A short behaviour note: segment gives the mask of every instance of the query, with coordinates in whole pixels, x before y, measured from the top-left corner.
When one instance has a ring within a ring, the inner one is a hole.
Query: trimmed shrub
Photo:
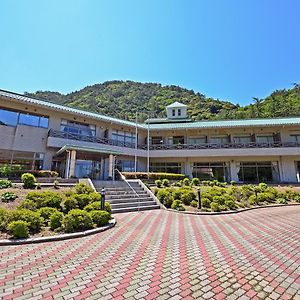
[[[84,210],[88,212],[96,210],[101,210],[101,203],[100,201],[96,201],[96,202],[91,203],[84,207]],[[112,211],[112,210],[111,206],[109,202],[105,201],[105,211],[109,213],[110,215]]]
[[[34,201],[29,199],[26,199],[22,201],[17,207],[17,209],[24,209],[33,211],[37,210],[37,206],[35,202]]]
[[[12,182],[9,180],[0,180],[0,189],[8,188],[12,187]]]
[[[155,184],[159,189],[162,185],[162,181],[158,179],[156,181],[155,179]]]
[[[294,196],[293,200],[298,203],[300,203],[300,195],[295,195],[297,196]]]
[[[89,214],[93,222],[93,223],[97,225],[97,227],[101,227],[102,226],[107,225],[111,217],[109,213],[107,211],[95,210],[90,212],[89,213]]]
[[[43,218],[40,217],[39,213],[24,209],[19,209],[21,210],[17,210],[9,211],[8,217],[9,221],[9,222],[18,221],[22,221],[27,222],[29,230],[32,232],[37,232],[40,230],[43,223]]]
[[[77,194],[89,194],[94,192],[94,191],[91,187],[86,184],[82,182],[75,184],[75,189]]]
[[[164,200],[164,203],[162,204],[164,204],[166,208],[171,208],[172,205],[174,200],[172,195],[170,193],[168,194],[167,195]]]
[[[198,201],[193,200],[192,202],[191,200],[190,206],[193,207],[197,208],[198,206]]]
[[[258,205],[259,202],[256,196],[257,195],[251,195],[249,198],[249,204],[252,205]]]
[[[165,179],[162,180],[162,185],[165,187],[169,187],[169,180],[165,178]]]
[[[62,213],[58,211],[54,212],[54,213],[50,215],[49,221],[49,225],[52,230],[55,230],[62,227],[62,222],[64,217],[63,213]]]
[[[6,227],[7,223],[9,219],[8,215],[8,211],[6,209],[2,208],[0,208],[0,231],[4,231]]]
[[[183,181],[183,185],[186,186],[190,186],[191,183],[189,178],[184,178]]]
[[[91,199],[89,194],[75,194],[74,197],[75,198],[77,202],[77,206],[79,209],[83,209],[85,206],[89,204]]]
[[[268,188],[268,185],[265,183],[259,183],[258,186],[258,191],[263,192]]]
[[[265,202],[273,202],[275,199],[275,195],[271,193],[267,192],[263,192],[265,193],[258,193],[257,195],[257,199],[258,203]]]
[[[164,203],[164,201],[168,194],[169,196],[170,192],[170,191],[166,189],[159,189],[159,192],[158,190],[156,197],[157,195],[157,198],[161,201],[159,202]]]
[[[182,189],[175,189],[174,191],[173,189],[172,196],[173,194],[173,199],[176,200],[180,200],[182,195]]]
[[[10,234],[15,238],[27,238],[29,235],[29,231],[27,222],[20,220],[18,221],[13,221],[8,224],[8,229]]]
[[[69,212],[70,210],[78,208],[78,204],[77,200],[74,196],[70,196],[66,198],[62,201],[61,206],[64,212]]]
[[[44,223],[47,224],[48,224],[48,220],[49,221],[52,214],[57,212],[59,211],[55,208],[49,207],[43,207],[41,208],[37,211],[44,220]]]
[[[213,198],[213,202],[214,202],[220,205],[224,205],[226,200],[226,197],[222,196],[214,196]]]
[[[23,174],[22,174],[21,178],[24,188],[34,188],[36,183],[36,179],[34,175],[30,173],[25,173]]]
[[[284,198],[278,198],[276,202],[279,204],[288,204],[288,201]]]
[[[185,209],[183,206],[182,201],[178,200],[174,200],[171,206],[171,208],[177,210],[184,211]]]
[[[202,207],[206,208],[210,208],[211,203],[210,199],[204,197],[200,199],[202,200],[201,201]]]
[[[194,200],[196,200],[196,196],[194,192],[192,191],[185,191],[181,196],[181,201],[186,205],[190,205],[190,203]]]
[[[235,209],[236,206],[235,201],[230,199],[226,199],[225,202],[225,207],[231,210]]]
[[[127,179],[148,179],[148,175],[149,175],[149,179],[154,180],[159,179],[161,180],[167,178],[165,179],[174,180],[182,180],[187,176],[183,174],[167,173],[157,173],[153,172],[149,173],[145,172],[122,172],[122,173],[126,178]]]
[[[76,231],[89,229],[93,227],[93,223],[92,219],[88,213],[86,211],[78,209],[73,209],[66,215],[65,215],[62,222],[65,232],[74,232]]]
[[[48,191],[42,191],[44,192],[38,191],[32,191],[34,192],[30,192],[26,195],[26,199],[32,200],[32,201],[36,203],[37,208],[46,207],[51,207],[55,208],[60,209],[62,200],[63,200],[63,196],[60,194],[56,192]]]
[[[195,186],[199,186],[200,185],[200,181],[199,178],[193,178],[191,182],[192,185]]]
[[[215,202],[211,202],[210,207],[213,212],[219,212],[220,210],[219,204]]]
[[[11,192],[6,192],[2,194],[1,199],[4,202],[9,202],[13,201],[18,197],[15,193]]]

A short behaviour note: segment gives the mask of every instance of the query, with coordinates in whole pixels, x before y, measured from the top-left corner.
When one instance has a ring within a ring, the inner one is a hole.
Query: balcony
[[[109,145],[120,147],[135,148],[135,144],[131,143],[127,143],[110,139],[97,137],[93,136],[89,136],[74,134],[66,132],[50,129],[48,133],[48,137],[52,137],[57,138],[72,140],[87,142],[94,143]]]

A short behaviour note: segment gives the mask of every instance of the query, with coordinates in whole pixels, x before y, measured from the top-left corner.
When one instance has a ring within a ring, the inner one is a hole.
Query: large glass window
[[[279,163],[275,162],[265,161],[267,162],[242,162],[238,163],[237,168],[238,166],[238,173],[239,181],[246,182],[279,182],[279,173],[278,164]]]
[[[197,145],[198,144],[205,144],[206,142],[206,137],[204,136],[200,137],[190,137],[188,138],[189,144]]]
[[[173,140],[172,140],[174,145],[179,144],[184,144],[185,143],[184,138],[184,136],[173,136]]]
[[[229,137],[227,136],[211,136],[210,139],[210,143],[217,144],[225,144],[229,142]]]
[[[150,171],[153,172],[172,173],[180,174],[181,172],[181,163],[179,162],[152,162],[154,163],[150,163]]]
[[[299,135],[297,134],[293,135],[291,135],[291,139],[293,142],[300,143],[300,133]]]
[[[91,136],[95,136],[96,134],[96,130],[95,125],[91,125],[68,120],[62,120],[61,125],[61,131],[76,135]]]
[[[15,126],[19,124],[21,125],[25,125],[37,127],[48,128],[48,117],[43,116],[35,115],[28,113],[18,112],[5,109],[0,109],[0,125]]]
[[[272,135],[258,135],[256,138],[257,143],[274,143],[274,136]]]
[[[157,136],[155,137],[151,137],[151,143],[152,145],[156,145],[163,144],[163,138],[161,136]]]
[[[246,144],[251,142],[251,136],[249,135],[243,135],[241,136],[235,136],[233,137],[234,143],[237,143]]]
[[[112,140],[117,142],[121,144],[119,145],[125,145],[129,147],[135,147],[136,137],[135,138],[135,133],[126,132],[126,131],[117,130],[113,130],[112,133]]]
[[[211,180],[228,181],[230,180],[229,175],[229,167],[228,163],[224,162],[194,162],[192,168],[192,173],[193,177],[198,178],[202,180]]]
[[[135,170],[135,162],[132,160],[119,160],[116,162],[116,166],[119,171],[124,172],[134,172]]]

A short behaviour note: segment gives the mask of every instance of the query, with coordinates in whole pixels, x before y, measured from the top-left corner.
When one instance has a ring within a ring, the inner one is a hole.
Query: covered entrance
[[[112,179],[115,166],[115,159],[117,155],[122,154],[115,151],[111,151],[106,149],[86,147],[75,146],[71,145],[65,145],[57,152],[53,158],[53,165],[52,169],[58,171],[63,177],[68,178],[90,178],[94,180],[103,180]]]

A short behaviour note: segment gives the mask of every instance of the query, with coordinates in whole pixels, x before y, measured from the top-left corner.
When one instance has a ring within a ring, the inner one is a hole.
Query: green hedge
[[[126,178],[127,179],[146,179],[157,180],[157,179],[161,180],[165,179],[174,180],[182,180],[187,177],[183,174],[167,173],[158,173],[150,172],[149,175],[149,179],[148,177],[148,173],[146,172],[122,172],[122,173]]]

